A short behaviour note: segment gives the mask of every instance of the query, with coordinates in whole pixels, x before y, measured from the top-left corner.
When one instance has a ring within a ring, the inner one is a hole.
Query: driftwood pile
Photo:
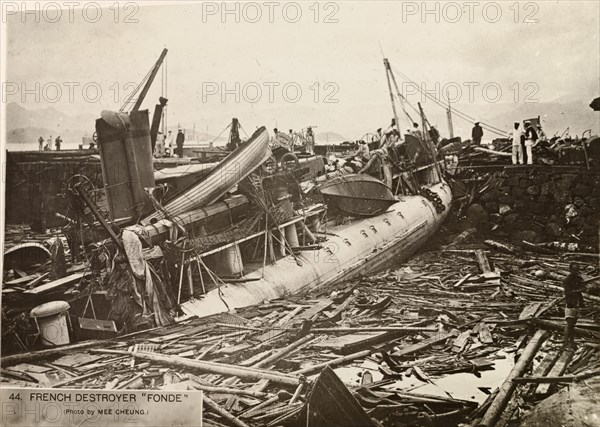
[[[569,258],[526,252],[491,240],[484,244],[453,246],[423,254],[397,269],[317,291],[206,318],[192,318],[174,325],[135,333],[108,341],[95,341],[2,357],[2,384],[7,385],[60,388],[109,389],[204,390],[205,425],[253,426],[320,425],[449,426],[462,424],[495,426],[518,425],[523,415],[533,404],[566,386],[600,375],[598,297],[589,293],[576,330],[578,349],[562,349],[563,307],[561,282],[571,261],[579,262],[588,284],[598,280],[598,265],[570,253]]]

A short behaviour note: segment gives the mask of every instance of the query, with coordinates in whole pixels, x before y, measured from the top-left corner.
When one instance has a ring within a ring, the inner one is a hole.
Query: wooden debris
[[[539,330],[534,335],[521,355],[520,359],[515,365],[500,388],[500,390],[483,417],[479,425],[492,427],[510,399],[516,386],[512,381],[512,379],[520,376],[524,373],[542,344],[547,337],[547,332]]]
[[[259,425],[274,426],[302,425],[314,401],[321,416],[332,410],[346,422],[346,414],[362,409],[370,422],[385,425],[456,425],[469,422],[473,425],[499,418],[498,426],[517,425],[524,406],[531,406],[539,396],[534,390],[550,393],[583,380],[600,376],[600,359],[593,340],[600,332],[597,309],[592,304],[583,308],[576,327],[579,349],[576,353],[559,351],[564,326],[562,281],[570,261],[550,255],[522,251],[516,247],[503,248],[501,242],[483,244],[458,242],[452,249],[423,253],[395,271],[388,271],[312,291],[305,296],[277,300],[202,319],[191,318],[175,325],[132,333],[111,340],[95,341],[2,357],[2,382],[12,385],[105,389],[204,390],[208,425]],[[480,401],[454,399],[456,391],[443,378],[470,373],[480,376],[461,385],[480,395]],[[554,334],[539,351],[537,368],[529,375],[523,370],[536,339],[529,340],[531,327],[541,328],[534,338]],[[506,369],[504,385],[495,393],[485,381],[487,370]],[[322,380],[331,385],[329,373],[354,386],[336,385],[318,399]],[[415,385],[445,390],[448,397],[416,392]],[[597,278],[596,266],[580,260],[585,277]],[[498,358],[511,357],[516,350],[519,358],[512,370]],[[501,419],[495,415],[510,397],[510,402]],[[540,268],[555,273],[543,278],[535,276]]]

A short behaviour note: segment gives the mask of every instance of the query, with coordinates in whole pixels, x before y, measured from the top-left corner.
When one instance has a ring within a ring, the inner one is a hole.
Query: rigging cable
[[[443,108],[446,109],[446,106],[443,104],[433,96],[419,87],[419,85],[395,67],[393,67],[396,72],[403,78],[407,81],[415,85],[418,91],[427,98],[433,101],[434,103]],[[481,125],[487,130],[498,135],[504,136],[506,135],[506,131],[484,122],[480,121]],[[452,112],[458,117],[466,121],[475,123],[476,119],[461,111],[453,107]]]

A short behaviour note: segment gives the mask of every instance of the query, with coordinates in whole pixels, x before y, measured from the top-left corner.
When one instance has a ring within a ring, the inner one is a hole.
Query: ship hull
[[[203,317],[236,308],[240,308],[289,295],[298,291],[312,289],[377,271],[407,259],[424,243],[432,237],[446,217],[452,197],[449,186],[444,182],[428,187],[438,194],[447,209],[438,214],[433,203],[421,196],[404,196],[385,212],[374,217],[355,220],[348,224],[328,228],[327,235],[328,239],[319,250],[303,251],[296,257],[300,266],[291,254],[279,260],[274,264],[267,265],[262,272],[260,270],[245,276],[252,281],[221,285],[221,297],[216,289],[210,291],[201,299],[186,302],[181,305],[184,314],[183,318],[193,315]]]

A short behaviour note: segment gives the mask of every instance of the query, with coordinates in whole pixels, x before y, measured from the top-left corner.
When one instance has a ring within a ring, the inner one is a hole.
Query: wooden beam
[[[510,399],[517,385],[511,381],[512,379],[523,375],[542,344],[548,336],[547,332],[539,329],[534,335],[521,355],[518,361],[508,375],[506,379],[500,388],[498,393],[492,402],[482,419],[479,425],[489,427],[493,427]]]
[[[255,380],[266,379],[275,383],[287,385],[296,386],[302,382],[301,376],[281,373],[273,371],[231,365],[213,362],[202,361],[175,356],[170,356],[152,353],[136,353],[120,350],[109,350],[99,349],[91,351],[94,353],[127,355],[149,361],[177,367],[183,367],[214,374],[236,376],[245,379]]]

